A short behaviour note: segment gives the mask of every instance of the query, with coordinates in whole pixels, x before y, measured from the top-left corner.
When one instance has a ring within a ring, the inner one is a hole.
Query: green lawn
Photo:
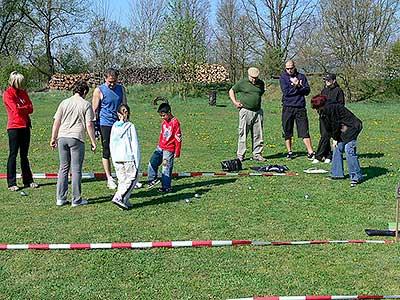
[[[400,103],[359,103],[347,105],[365,124],[359,139],[360,162],[367,181],[352,189],[348,180],[330,182],[325,175],[304,174],[303,170],[313,166],[305,157],[305,147],[299,139],[294,140],[294,151],[300,155],[293,161],[286,161],[280,123],[280,100],[266,98],[263,104],[265,117],[264,134],[266,163],[288,165],[291,171],[300,173],[295,177],[210,177],[180,178],[173,181],[174,193],[163,195],[145,189],[135,190],[131,199],[135,209],[125,212],[109,202],[113,195],[103,180],[83,180],[83,198],[90,200],[90,205],[75,208],[55,206],[56,180],[36,180],[42,186],[37,190],[27,190],[27,197],[8,191],[6,180],[0,180],[0,243],[84,243],[186,240],[222,240],[241,239],[273,241],[327,239],[333,240],[366,239],[364,228],[385,229],[395,218],[395,188],[398,181]],[[130,250],[0,251],[0,299],[220,299],[275,295],[306,295],[399,294],[400,280],[399,246],[395,244],[331,244],[327,245],[270,247],[240,246],[233,247]],[[174,113],[180,121],[183,133],[182,157],[175,164],[175,172],[202,171],[220,171],[220,161],[235,158],[237,137],[237,112],[225,94],[219,93],[217,107],[208,107],[207,98],[190,98],[184,102],[172,97],[171,102]],[[59,102],[70,93],[51,92],[31,94],[34,103],[33,126],[30,159],[33,173],[55,173],[58,167],[58,153],[50,150],[49,143],[53,115]],[[141,147],[143,172],[157,143],[161,121],[150,101],[160,93],[168,93],[164,86],[150,87],[129,87],[128,101],[132,111],[131,119],[136,125]],[[5,173],[8,150],[5,108],[0,107],[0,173]],[[100,148],[94,155],[87,149],[84,172],[102,172]],[[315,147],[318,141],[318,118],[314,111],[309,110],[312,137]],[[266,165],[246,160],[243,167]],[[190,197],[194,200],[187,205],[183,200]],[[192,198],[196,192],[203,196],[199,199]]]

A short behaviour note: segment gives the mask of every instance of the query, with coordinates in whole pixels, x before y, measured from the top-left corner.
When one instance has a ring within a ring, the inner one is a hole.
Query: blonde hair
[[[9,85],[17,89],[23,88],[22,87],[22,83],[24,79],[24,76],[20,73],[16,71],[12,71],[9,78]]]

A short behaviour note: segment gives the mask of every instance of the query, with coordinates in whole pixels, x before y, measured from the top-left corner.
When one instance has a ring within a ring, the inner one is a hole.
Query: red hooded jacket
[[[21,89],[16,89],[13,87],[9,87],[3,94],[3,101],[5,105],[7,111],[8,117],[7,129],[25,128],[31,125],[31,121],[29,116],[33,111],[33,106],[31,101],[26,91]]]

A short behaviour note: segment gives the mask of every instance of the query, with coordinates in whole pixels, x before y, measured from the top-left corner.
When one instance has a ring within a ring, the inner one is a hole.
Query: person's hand
[[[168,164],[168,160],[167,159],[163,159],[162,165],[165,166]]]
[[[241,109],[243,107],[242,103],[238,102],[240,101],[235,101],[237,102],[234,102],[235,107],[239,109]]]
[[[92,143],[91,146],[91,151],[94,152],[95,152],[97,147],[95,143]]]
[[[337,145],[339,143],[335,140],[333,140],[333,143],[332,144],[334,149]]]
[[[56,139],[51,139],[50,144],[50,146],[52,149],[53,150],[57,147],[57,143]]]

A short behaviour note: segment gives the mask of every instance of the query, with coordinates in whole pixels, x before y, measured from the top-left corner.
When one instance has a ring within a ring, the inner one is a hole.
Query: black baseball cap
[[[329,73],[323,76],[323,80],[327,81],[331,81],[336,80],[336,75],[332,73]]]

